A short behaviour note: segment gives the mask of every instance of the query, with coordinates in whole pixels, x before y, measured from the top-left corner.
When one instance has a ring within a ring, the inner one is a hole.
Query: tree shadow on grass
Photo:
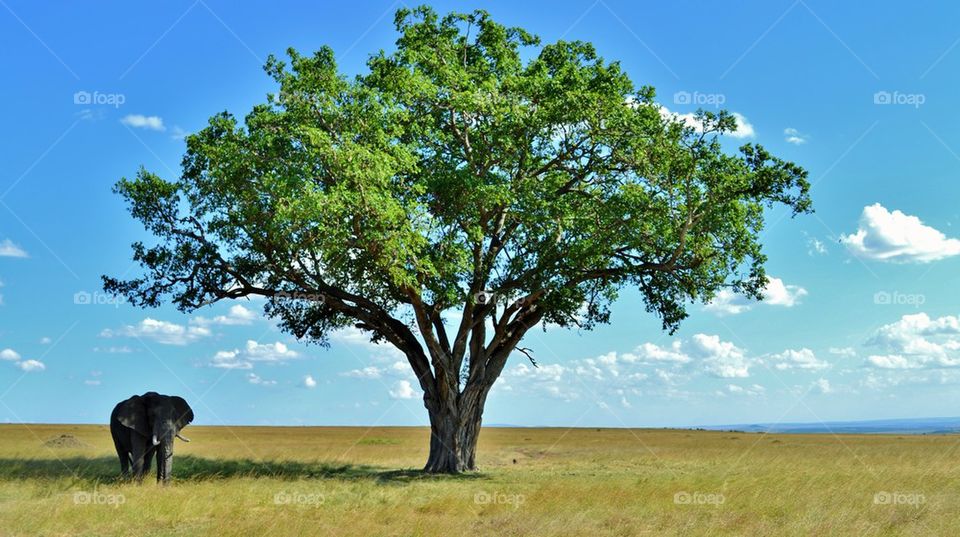
[[[278,461],[258,461],[250,459],[212,459],[188,455],[174,457],[173,481],[202,481],[226,479],[237,477],[269,478],[285,480],[316,479],[367,480],[386,485],[401,485],[419,481],[452,481],[486,479],[482,473],[467,473],[455,475],[436,475],[413,469],[391,470],[375,466],[324,462]],[[0,459],[0,480],[35,479],[72,479],[86,483],[121,482],[117,457],[68,457],[57,459]],[[153,474],[145,478],[145,482],[153,481]]]

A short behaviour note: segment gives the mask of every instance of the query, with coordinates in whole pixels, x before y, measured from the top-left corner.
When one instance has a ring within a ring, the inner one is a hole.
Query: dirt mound
[[[61,435],[50,439],[44,442],[44,446],[50,448],[84,448],[89,447],[89,445],[81,441],[72,435],[66,434]]]

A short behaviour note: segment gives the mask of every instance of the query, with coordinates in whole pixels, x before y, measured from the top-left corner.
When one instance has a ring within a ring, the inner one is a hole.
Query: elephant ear
[[[172,400],[177,418],[177,426],[178,430],[183,428],[194,420],[194,415],[192,409],[183,398],[173,395]]]
[[[151,433],[147,413],[147,409],[141,396],[133,396],[118,405],[117,417],[121,424],[136,431],[143,436],[148,437]]]

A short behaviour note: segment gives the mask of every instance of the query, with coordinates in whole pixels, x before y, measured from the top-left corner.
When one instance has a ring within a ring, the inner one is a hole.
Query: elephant
[[[168,484],[171,476],[174,450],[174,437],[189,443],[187,438],[180,435],[180,431],[194,419],[193,411],[182,397],[163,395],[154,392],[148,392],[142,395],[135,395],[117,404],[112,412],[110,420],[110,430],[120,462],[122,475],[140,482],[150,470],[151,458],[155,455],[157,464],[157,483]]]

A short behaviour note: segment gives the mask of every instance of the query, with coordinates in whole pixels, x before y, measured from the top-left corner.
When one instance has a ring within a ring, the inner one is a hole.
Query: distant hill
[[[834,433],[855,434],[955,434],[960,433],[960,417],[937,417],[931,418],[890,419],[855,421],[841,421],[818,423],[766,423],[717,425],[694,427],[698,429],[715,430],[733,430],[747,432],[793,433],[824,434]]]

